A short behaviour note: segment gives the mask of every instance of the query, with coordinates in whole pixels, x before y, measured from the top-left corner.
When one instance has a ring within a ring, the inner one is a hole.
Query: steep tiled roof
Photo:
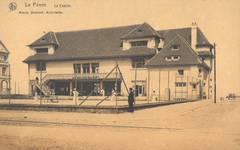
[[[57,41],[60,43],[53,55],[40,54],[36,54],[25,59],[24,62],[29,62],[43,60],[60,60],[75,59],[80,58],[78,59],[100,58],[119,57],[123,57],[127,56],[129,57],[133,56],[154,55],[155,50],[146,48],[139,48],[137,49],[133,48],[124,52],[121,47],[122,43],[120,37],[125,34],[129,32],[135,28],[140,25],[130,25],[132,26],[127,26],[108,28],[101,29],[85,30],[80,31],[60,32],[55,33]],[[42,37],[46,37],[46,39],[51,39],[49,32]],[[32,44],[39,45],[36,41]]]
[[[55,45],[59,45],[57,38],[54,32],[48,32],[48,33],[44,35],[40,38],[29,45],[30,47],[37,46],[52,45],[52,44]]]
[[[146,65],[151,67],[158,66],[173,66],[190,65],[198,65],[202,64],[202,62],[199,58],[197,54],[190,46],[184,38],[179,35],[176,35],[160,52],[151,59],[149,61]],[[180,56],[180,59],[177,61],[166,61],[165,58],[169,56]],[[177,50],[172,50],[172,46],[174,45],[179,45],[179,49]]]
[[[0,52],[5,53],[9,53],[8,49],[6,47],[2,42],[1,40],[0,42]]]
[[[144,23],[140,25],[135,28],[121,37],[123,39],[133,39],[137,38],[152,37],[161,37],[159,33],[148,24],[146,23]]]
[[[190,45],[191,43],[191,27],[187,28],[171,29],[166,30],[162,30],[158,31],[159,34],[163,36],[165,43],[166,44],[170,42],[177,34],[184,38]],[[210,42],[207,39],[199,28],[197,28],[197,45],[207,45],[211,46]]]
[[[25,59],[24,62],[28,63],[29,62],[44,60],[49,61],[59,60],[80,59],[100,58],[121,57],[143,56],[145,55],[150,56],[155,54],[155,50],[146,48],[133,48],[127,51],[122,50],[122,38],[135,38],[147,36],[152,36],[163,37],[165,40],[165,47],[177,34],[184,38],[188,43],[191,43],[191,28],[174,29],[166,30],[155,31],[148,23],[127,26],[98,29],[84,30],[79,31],[59,32],[49,32],[44,35],[33,43],[29,45],[30,47],[46,45],[51,44],[56,46],[56,49],[53,55],[41,54],[36,54]],[[198,28],[197,40],[198,44],[205,43],[209,44],[208,40],[205,37]],[[135,31],[140,30],[138,29],[143,30],[139,33]]]

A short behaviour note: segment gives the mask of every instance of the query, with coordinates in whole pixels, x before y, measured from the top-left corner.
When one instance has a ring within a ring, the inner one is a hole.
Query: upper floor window
[[[184,75],[184,71],[185,70],[182,69],[178,70],[178,75]]]
[[[74,69],[74,73],[81,73],[81,64],[73,64]]]
[[[48,53],[48,48],[37,48],[36,51],[36,53]]]
[[[143,58],[134,58],[136,59],[132,59],[132,67],[135,68],[144,68],[145,63],[145,59]]]
[[[99,63],[93,63],[91,64],[92,72],[93,73],[98,73],[99,71]]]
[[[146,40],[142,40],[144,41],[134,41],[130,42],[132,47],[138,47],[147,46],[148,41]]]
[[[39,71],[46,71],[46,63],[44,62],[37,62],[36,65],[36,70]]]
[[[6,69],[7,71],[6,67],[2,67],[2,75],[5,76],[6,76]]]
[[[86,63],[82,64],[83,73],[90,73],[90,64],[89,63]]]
[[[172,45],[172,50],[179,50],[180,49],[180,45],[175,44],[177,45]]]

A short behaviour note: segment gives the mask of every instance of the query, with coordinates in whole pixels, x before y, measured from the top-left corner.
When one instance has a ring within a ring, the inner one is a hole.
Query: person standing
[[[75,89],[77,88],[74,88],[73,93],[73,101],[75,101],[75,104],[78,105],[78,98],[79,92]]]
[[[112,89],[112,92],[111,101],[115,101],[116,99],[116,93],[115,89]]]
[[[134,112],[134,106],[133,108],[134,100],[134,94],[132,88],[130,88],[129,91],[128,100],[129,108],[129,112]]]

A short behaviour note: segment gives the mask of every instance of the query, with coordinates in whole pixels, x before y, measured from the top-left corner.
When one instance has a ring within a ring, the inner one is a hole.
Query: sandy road
[[[240,101],[228,102],[221,102],[215,105],[210,101],[201,101],[197,102],[167,106],[145,110],[138,111],[133,114],[129,113],[119,114],[95,114],[81,113],[47,112],[17,111],[0,111],[0,149],[7,150],[40,150],[45,149],[52,150],[73,149],[88,150],[97,149],[101,150],[110,149],[123,150],[134,149],[138,150],[145,149],[195,149],[199,150],[206,149],[225,149],[234,150],[240,149]]]

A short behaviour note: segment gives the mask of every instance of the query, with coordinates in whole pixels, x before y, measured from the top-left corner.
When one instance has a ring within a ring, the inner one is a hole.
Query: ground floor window
[[[175,83],[176,87],[186,87],[186,82],[177,82]]]
[[[143,85],[136,85],[135,89],[136,89],[135,93],[136,91],[136,96],[144,96],[145,94],[145,86]]]
[[[70,81],[55,81],[55,94],[58,95],[70,95]]]

